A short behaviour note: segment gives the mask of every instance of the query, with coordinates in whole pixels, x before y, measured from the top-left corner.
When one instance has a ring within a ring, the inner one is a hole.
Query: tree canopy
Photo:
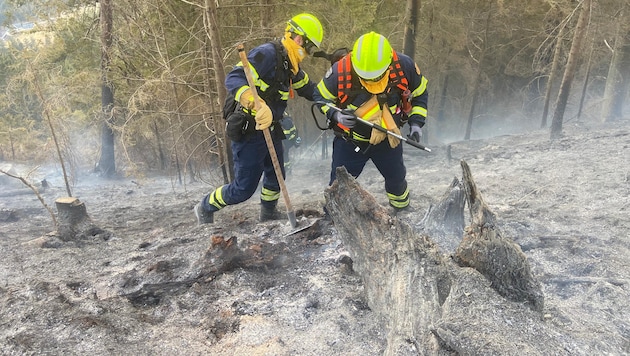
[[[218,169],[223,163],[219,153],[223,139],[213,120],[221,120],[220,93],[217,89],[217,67],[227,73],[238,60],[234,46],[242,41],[248,49],[281,34],[288,18],[301,12],[311,12],[321,20],[325,31],[322,49],[329,52],[341,47],[351,47],[355,39],[367,31],[377,31],[387,36],[395,49],[402,52],[407,15],[405,3],[346,0],[298,2],[277,0],[215,0],[220,48],[210,48],[207,0],[113,0],[113,42],[109,54],[110,64],[109,73],[114,93],[113,119],[110,124],[116,136],[118,166],[130,173],[158,170],[181,176],[184,171],[193,179],[223,180]],[[429,81],[429,137],[439,142],[464,139],[470,117],[470,138],[535,129],[540,126],[546,88],[556,97],[561,74],[550,82],[554,53],[559,53],[560,71],[564,67],[579,13],[575,1],[518,1],[486,0],[474,2],[461,0],[421,1],[416,14],[415,49],[414,58]],[[77,167],[88,167],[98,160],[101,97],[99,7],[92,2],[45,0],[0,1],[3,18],[11,20],[34,24],[31,30],[5,30],[0,50],[0,159],[41,162],[53,159],[46,148],[50,143],[50,134],[42,118],[44,106],[61,130],[67,153]],[[628,48],[630,41],[627,21],[620,21],[628,10],[613,0],[603,0],[593,3],[588,30],[582,52],[592,51],[589,76],[585,70],[585,55],[575,77],[576,84],[588,77],[583,120],[596,120],[603,102],[607,77],[615,49]],[[290,100],[289,109],[307,144],[319,135],[311,118],[310,105],[302,100]],[[320,80],[330,64],[323,59],[309,58],[302,64],[313,80]],[[564,120],[576,119],[580,90],[572,90]],[[43,96],[35,96],[34,83],[41,85]],[[208,53],[218,49],[222,63]]]

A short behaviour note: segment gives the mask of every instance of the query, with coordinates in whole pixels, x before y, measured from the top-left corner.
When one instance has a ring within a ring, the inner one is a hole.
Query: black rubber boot
[[[195,206],[194,211],[196,217],[199,225],[213,223],[213,212],[207,211],[202,207],[201,202]]]
[[[282,214],[277,210],[275,206],[272,206],[261,204],[261,208],[259,220],[262,222],[273,220],[278,220],[282,219]]]

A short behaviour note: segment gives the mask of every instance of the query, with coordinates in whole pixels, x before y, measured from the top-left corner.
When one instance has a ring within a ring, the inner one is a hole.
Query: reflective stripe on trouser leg
[[[274,207],[276,205],[278,200],[280,197],[280,191],[276,191],[262,187],[261,192],[260,198],[262,202],[273,202]]]
[[[368,153],[371,159],[381,174],[385,179],[385,189],[391,206],[400,209],[407,207],[410,201],[408,185],[406,179],[406,168],[403,161],[403,145],[399,145],[394,148],[390,147],[388,141],[384,141],[372,147]]]
[[[407,188],[402,195],[398,195],[387,193],[390,205],[396,208],[401,209],[407,207],[409,204],[410,199],[409,198],[409,189]]]
[[[210,208],[206,210],[214,211],[217,211],[223,208],[227,205],[223,199],[222,191],[224,186],[221,186],[213,191],[212,193],[208,194],[205,200],[206,201],[208,205],[205,207]]]

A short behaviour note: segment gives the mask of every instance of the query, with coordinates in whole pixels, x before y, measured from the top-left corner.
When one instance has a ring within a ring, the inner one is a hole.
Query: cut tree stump
[[[435,207],[441,207],[424,219],[424,224],[443,232],[443,226],[453,226],[452,221],[458,221],[463,198],[470,204],[472,220],[459,247],[454,260],[441,252],[430,236],[416,234],[410,226],[392,216],[341,167],[337,168],[337,180],[325,191],[326,205],[340,238],[353,260],[353,268],[362,278],[369,307],[383,319],[387,337],[386,355],[443,355],[456,353],[464,355],[483,354],[508,354],[531,355],[572,353],[585,345],[578,338],[561,333],[544,321],[541,311],[543,298],[539,283],[533,278],[525,256],[514,242],[502,237],[495,225],[495,216],[487,207],[477,189],[467,164],[462,161],[464,194],[459,183],[453,182],[449,191]]]
[[[84,203],[77,198],[73,197],[58,198],[55,202],[58,214],[57,220],[58,224],[57,230],[54,236],[65,242],[80,240],[92,237],[105,232],[94,224],[88,214]]]

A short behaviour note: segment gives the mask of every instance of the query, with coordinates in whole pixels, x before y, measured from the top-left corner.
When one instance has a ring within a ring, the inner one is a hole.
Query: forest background
[[[626,117],[630,73],[630,6],[628,0],[547,0],[519,1],[411,0],[405,1],[328,0],[303,2],[271,0],[103,0],[99,2],[76,0],[0,0],[0,161],[26,162],[34,166],[63,161],[72,180],[89,171],[107,176],[124,175],[167,174],[180,182],[199,179],[216,186],[231,180],[229,143],[224,136],[221,112],[225,91],[222,80],[238,59],[236,45],[243,42],[247,49],[281,35],[288,18],[302,12],[312,13],[322,21],[325,31],[322,49],[329,52],[341,47],[350,47],[358,36],[371,30],[385,34],[396,50],[412,55],[429,81],[429,116],[424,139],[429,144],[515,133],[549,126],[552,111],[557,135],[563,121],[575,120],[610,121]],[[322,134],[312,119],[310,102],[291,98],[288,108],[307,147],[317,144]],[[314,81],[318,81],[331,64],[325,59],[309,57],[302,65]],[[562,103],[563,83],[569,85]],[[585,18],[580,28],[580,14]]]

